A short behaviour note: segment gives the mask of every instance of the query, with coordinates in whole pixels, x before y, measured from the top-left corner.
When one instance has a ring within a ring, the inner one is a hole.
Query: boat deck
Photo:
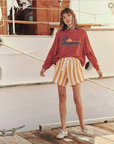
[[[114,144],[114,121],[105,121],[107,122],[92,124],[86,124],[86,126],[92,129],[94,133],[94,136],[90,137],[85,135],[84,133],[80,131],[80,126],[67,127],[68,135],[68,136],[62,139],[56,139],[56,135],[58,134],[61,127],[52,129],[52,130],[45,131],[41,131],[37,129],[35,130],[20,132],[16,132],[16,134],[12,136],[8,136],[8,133],[7,136],[3,137],[0,134],[0,144]]]

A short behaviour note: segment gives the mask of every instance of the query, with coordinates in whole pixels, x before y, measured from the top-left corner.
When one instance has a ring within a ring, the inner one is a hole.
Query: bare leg
[[[74,102],[76,106],[76,110],[79,118],[81,128],[84,129],[85,128],[84,121],[83,111],[83,107],[81,97],[81,83],[79,83],[77,84],[73,86],[72,85],[73,93]]]
[[[59,100],[59,107],[61,122],[62,126],[62,130],[65,131],[66,131],[66,98],[67,100],[66,93],[66,87],[59,85],[58,86]]]

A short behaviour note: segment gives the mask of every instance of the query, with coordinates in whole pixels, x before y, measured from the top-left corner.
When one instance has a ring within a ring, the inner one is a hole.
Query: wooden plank
[[[44,131],[42,132],[38,130],[26,132],[19,132],[18,134],[26,139],[27,139],[33,143],[34,144],[38,143],[42,144],[46,144],[44,143],[49,144],[47,143],[52,144],[74,144],[72,143],[79,144],[88,144],[88,143],[83,141],[83,140],[78,139],[69,135],[66,137],[62,139],[58,140],[56,137],[59,132],[59,130],[55,129],[54,130],[48,131]],[[67,143],[66,139],[68,140],[72,140],[73,141],[68,141]]]
[[[34,22],[26,21],[19,21],[15,20],[15,23],[24,24],[39,24],[37,23],[44,24],[49,24],[49,22],[44,22],[32,21]],[[13,23],[13,21],[11,20],[4,20],[4,22],[9,23]]]
[[[48,131],[42,132],[38,130],[34,132],[34,135],[38,137],[36,138],[38,138],[45,141],[46,142],[50,144],[61,144],[61,142],[57,141],[56,137],[55,139],[55,134],[50,131]]]
[[[99,137],[97,136],[102,137],[106,135],[110,135],[114,134],[113,132],[102,129],[104,128],[102,127],[103,128],[95,127],[92,125],[85,125],[92,130],[94,134],[94,136],[90,137],[85,134],[80,130],[80,126],[78,127],[79,126],[75,127],[67,128],[67,132],[68,131],[70,135],[74,134],[78,136],[80,137],[78,138],[83,138],[84,137],[90,139],[88,140],[85,139],[84,141],[88,141],[88,142],[93,144],[95,140],[96,135],[97,137]],[[99,125],[101,125],[100,123]]]
[[[61,142],[57,141],[55,137],[54,133],[52,133],[48,131],[42,132],[38,130],[33,130],[35,131],[23,132],[18,132],[18,136],[19,135],[28,140],[34,144],[38,143],[43,144],[49,144],[53,143],[56,144],[61,144]]]
[[[98,137],[96,141],[100,140],[101,141],[101,143],[98,143],[98,144],[101,144],[102,143],[102,141],[105,142],[106,144],[108,144],[108,142],[107,141],[109,141],[109,144],[110,144],[110,141],[112,143],[112,141],[110,140],[110,138],[107,137],[114,134],[114,132],[109,131],[110,130],[105,128],[106,125],[106,123],[102,123],[102,124],[94,124],[95,125],[89,126],[93,130],[95,136],[97,136],[95,138]],[[99,125],[99,127],[95,127]],[[100,137],[102,138],[100,139]],[[101,126],[100,126],[101,125]],[[102,140],[101,139],[102,139]],[[95,141],[95,140],[94,140]],[[97,143],[97,142],[96,143]],[[113,142],[114,143],[114,142]]]
[[[16,134],[12,136],[0,137],[0,140],[5,144],[32,144],[32,143],[19,136]]]
[[[40,143],[40,144],[45,144],[45,141],[42,140],[40,139],[37,136],[34,135],[34,133],[36,130],[32,130],[32,131],[19,132],[17,133],[19,135],[25,139],[33,143],[33,144]],[[47,143],[46,144],[47,144]]]
[[[56,133],[53,131],[48,131],[42,132],[38,130],[35,134],[35,135],[41,139],[42,139],[51,144],[65,144],[63,143],[62,142],[57,140],[56,137]]]
[[[90,137],[85,134],[80,130],[80,126],[70,127],[66,128],[69,134],[68,135],[68,136],[62,139],[58,140],[56,137],[59,132],[59,130],[62,128],[56,129],[54,129],[50,131],[42,131],[36,130],[24,132],[17,132],[19,133],[16,133],[25,139],[27,139],[29,143],[30,142],[34,144],[38,143],[43,144],[69,144],[74,144],[72,143],[79,144],[110,144],[114,143],[114,122],[110,122],[112,123],[104,123],[100,124],[86,125],[88,127],[93,130],[94,134],[94,136],[92,137]],[[66,141],[66,140],[70,140],[71,141]],[[10,144],[9,142],[8,144]]]
[[[55,24],[55,22],[53,23],[54,22],[49,22],[35,21],[31,21],[33,22],[27,21],[19,21],[15,20],[15,23],[26,24],[39,24],[37,23],[43,24],[47,24],[51,23],[52,25]],[[101,26],[101,24],[77,24],[80,26]],[[13,23],[13,21],[11,20],[4,20],[4,22],[9,23]],[[58,22],[59,23],[56,22],[56,26],[57,25],[60,23]]]
[[[7,34],[8,34],[8,24],[6,23],[4,23],[4,26],[0,27],[0,34],[4,34],[2,35]],[[2,10],[2,14],[4,19],[7,20],[8,19],[7,12],[7,7],[5,8],[1,8]],[[7,1],[3,1],[3,0],[0,2],[1,7],[7,6]],[[0,25],[3,24],[3,18],[1,23],[0,21]]]
[[[103,123],[101,124],[94,124],[91,126],[97,127],[103,129],[107,131],[110,131],[114,133],[114,123],[110,124],[112,123]]]
[[[94,144],[114,144],[114,135],[107,135],[102,137],[97,137],[95,138]],[[104,138],[107,138],[107,139],[104,139]],[[110,139],[109,141],[108,139]],[[111,141],[112,140],[112,141]]]
[[[114,126],[114,122],[110,122],[110,124]]]
[[[97,127],[93,125],[87,125],[87,127],[88,127],[93,131],[95,136],[99,136],[110,135],[114,134],[113,132],[107,130],[107,128],[105,131],[104,127]],[[101,125],[103,124],[98,124]]]
[[[16,134],[26,139],[29,138],[35,138],[36,136],[35,137],[34,132],[37,130],[31,130],[33,131],[29,131],[17,132]]]
[[[0,144],[5,144],[1,141],[0,139]]]

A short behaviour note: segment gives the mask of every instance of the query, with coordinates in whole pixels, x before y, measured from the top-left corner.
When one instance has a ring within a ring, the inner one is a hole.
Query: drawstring
[[[64,70],[66,63],[68,68],[69,60],[73,59],[70,57],[65,57],[65,59],[62,66],[62,71]]]

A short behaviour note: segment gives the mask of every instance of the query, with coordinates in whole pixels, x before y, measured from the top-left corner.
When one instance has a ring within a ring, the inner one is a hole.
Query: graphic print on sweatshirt
[[[79,47],[81,46],[81,41],[80,43],[79,39],[72,39],[68,37],[67,38],[67,34],[66,37],[62,38],[61,46],[64,47],[70,47],[74,46]]]

